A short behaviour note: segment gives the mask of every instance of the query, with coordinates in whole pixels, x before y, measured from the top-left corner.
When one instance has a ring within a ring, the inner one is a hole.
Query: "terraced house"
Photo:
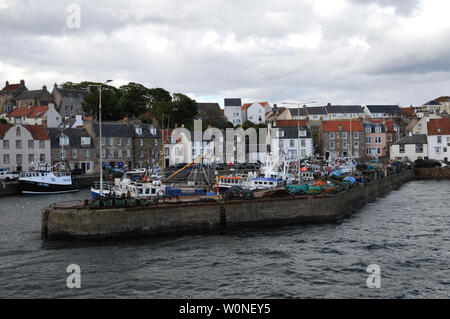
[[[43,164],[50,163],[51,159],[50,152],[50,138],[44,126],[37,125],[5,124],[0,124],[0,168],[7,168],[11,171],[15,171],[28,170],[36,164],[38,163]]]
[[[59,162],[67,162],[71,169],[82,169],[85,173],[90,174],[99,171],[98,162],[98,156],[95,145],[95,142],[84,128],[49,128],[48,131],[51,143],[51,154],[52,164]]]
[[[50,92],[48,92],[47,87],[44,85],[41,90],[26,90],[17,95],[13,98],[14,106],[15,107],[42,106],[47,105],[53,100],[52,96]]]
[[[131,132],[133,140],[133,159],[134,167],[139,168],[144,168],[150,165],[156,164],[162,156],[162,142],[161,137],[159,132],[155,126],[151,124],[132,123],[128,125]]]
[[[99,123],[91,121],[84,121],[84,127],[92,138],[93,138],[96,146],[96,150],[99,155],[100,142],[102,146],[103,167],[120,168],[127,166],[129,168],[134,167],[133,162],[133,142],[132,135],[127,124],[126,123],[112,122],[102,122],[102,138],[99,142]]]
[[[331,157],[334,158],[346,157],[361,158],[364,156],[365,146],[365,142],[364,127],[359,120],[344,120],[340,121],[323,121],[323,129],[322,127],[323,137],[322,152],[327,159]]]

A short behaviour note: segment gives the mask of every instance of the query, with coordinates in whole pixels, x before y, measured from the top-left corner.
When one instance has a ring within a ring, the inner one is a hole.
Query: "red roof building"
[[[428,135],[450,135],[450,118],[443,118],[439,119],[430,119],[428,123]]]
[[[307,125],[307,120],[278,120],[275,122],[275,126],[278,127],[295,127],[299,126],[306,127]]]
[[[326,132],[337,132],[341,130],[345,132],[356,131],[364,131],[364,128],[360,121],[354,121],[345,120],[341,121],[323,121],[323,131]]]

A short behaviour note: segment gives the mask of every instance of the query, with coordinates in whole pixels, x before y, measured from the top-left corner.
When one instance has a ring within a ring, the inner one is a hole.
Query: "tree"
[[[128,84],[120,87],[121,95],[118,101],[118,107],[123,115],[136,118],[145,113],[149,110],[151,100],[149,93],[149,89],[141,84],[131,82]]]
[[[172,103],[173,107],[172,112],[172,116],[173,120],[172,123],[180,125],[184,124],[187,129],[193,129],[194,118],[197,116],[198,109],[197,108],[197,102],[185,95],[180,93],[175,93],[173,96]]]
[[[118,101],[120,97],[120,92],[117,88],[110,86],[106,85],[102,87],[102,120],[109,120],[111,121],[123,119],[123,114],[118,106]],[[84,97],[82,104],[83,111],[87,114],[95,116],[97,119],[98,115],[99,101],[99,96],[98,87],[90,87],[90,93]],[[81,83],[87,83],[86,81]]]
[[[0,118],[0,124],[7,124],[7,120],[6,119]]]

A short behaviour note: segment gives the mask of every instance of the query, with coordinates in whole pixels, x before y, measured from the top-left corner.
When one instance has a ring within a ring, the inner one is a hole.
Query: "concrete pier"
[[[45,208],[42,213],[42,237],[46,239],[77,238],[105,238],[135,236],[151,236],[172,235],[188,233],[208,232],[244,226],[245,227],[284,225],[311,223],[324,223],[337,221],[351,214],[375,198],[398,188],[416,175],[412,169],[396,175],[389,176],[335,195],[309,195],[272,199],[264,198],[252,200],[234,200],[222,202],[200,202],[202,201],[154,205],[148,207],[92,209],[88,206],[60,206],[56,205]]]

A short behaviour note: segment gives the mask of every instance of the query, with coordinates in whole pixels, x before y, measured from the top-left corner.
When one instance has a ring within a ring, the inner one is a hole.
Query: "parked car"
[[[442,165],[439,161],[435,160],[427,159],[428,160],[419,159],[414,162],[415,167],[420,168],[428,168],[437,167],[441,167]]]
[[[20,174],[19,172],[11,172],[8,170],[4,170],[0,171],[0,180],[9,181],[11,181],[19,178]]]

